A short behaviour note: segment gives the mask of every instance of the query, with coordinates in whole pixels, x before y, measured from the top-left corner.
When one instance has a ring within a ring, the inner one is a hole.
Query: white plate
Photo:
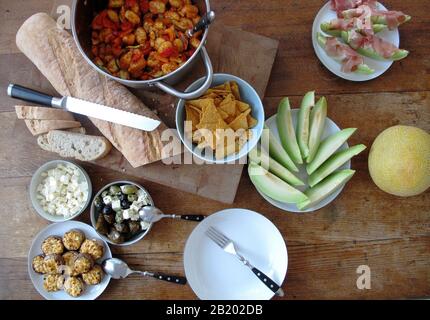
[[[256,188],[260,195],[273,205],[285,211],[302,213],[315,211],[329,204],[340,194],[343,189],[345,184],[339,189],[316,205],[305,210],[299,210],[295,204],[289,204],[277,201],[267,196],[260,191]],[[334,134],[340,131],[340,129],[331,119],[327,118],[325,124],[325,128],[321,138],[322,140],[333,134]],[[304,182],[306,186],[298,187],[294,187],[302,191],[304,191],[310,187],[307,183],[308,175],[306,171],[306,164],[301,165],[297,165],[300,171],[294,174]],[[280,143],[280,140],[276,122],[276,114],[267,120],[266,119],[266,124],[274,135]],[[294,127],[297,127],[297,118],[299,113],[299,109],[291,109],[293,123]],[[351,169],[351,161],[349,161],[336,170]],[[348,148],[348,144],[345,142],[338,150],[344,150]]]
[[[191,234],[186,243],[184,255],[184,264],[185,272],[188,282],[195,293],[200,299],[207,300],[267,300],[272,298],[274,293],[269,289],[254,275],[250,269],[242,264],[236,257],[225,252],[206,236],[205,232],[209,226],[216,227],[237,244],[238,251],[255,266],[277,283],[282,284],[286,275],[288,263],[287,249],[282,236],[276,226],[265,217],[255,212],[244,209],[227,209],[211,215],[198,224]]]
[[[341,71],[341,64],[330,57],[327,54],[319,45],[317,39],[317,32],[325,33],[321,31],[320,25],[324,22],[328,22],[338,17],[337,16],[336,12],[330,8],[330,2],[327,2],[322,8],[317,15],[314,21],[312,31],[312,40],[314,49],[317,56],[327,69],[336,75],[344,79],[354,81],[367,81],[378,77],[388,70],[394,61],[380,61],[364,57],[364,63],[368,65],[368,66],[376,71],[372,74],[368,75],[355,73],[346,73]],[[392,43],[398,47],[400,42],[399,32],[397,28],[394,30],[386,30],[378,33],[378,36]],[[378,2],[378,9],[381,10],[387,11],[386,7]]]
[[[50,236],[57,236],[62,237],[64,233],[72,229],[78,229],[82,231],[88,239],[99,239],[104,244],[105,252],[104,256],[96,262],[100,263],[106,259],[113,258],[109,247],[105,241],[99,237],[95,230],[90,226],[84,223],[76,221],[65,221],[67,222],[55,223],[49,225],[41,231],[39,233],[34,239],[28,255],[28,271],[32,282],[38,292],[47,300],[94,300],[105,290],[109,283],[111,277],[105,274],[101,283],[97,285],[91,286],[86,285],[84,292],[80,297],[75,298],[68,295],[65,291],[51,292],[45,291],[43,287],[43,275],[36,273],[32,267],[32,259],[36,256],[42,254],[41,247],[42,244],[45,239]]]

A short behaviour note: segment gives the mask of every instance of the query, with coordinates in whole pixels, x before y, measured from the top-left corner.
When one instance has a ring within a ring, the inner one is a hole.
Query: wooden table
[[[288,274],[283,287],[288,299],[307,299],[410,298],[430,295],[430,191],[416,197],[403,199],[383,193],[373,184],[368,173],[366,152],[354,159],[352,165],[357,174],[334,203],[314,213],[301,215],[283,212],[271,206],[258,195],[246,174],[242,178],[234,207],[246,208],[261,212],[280,229],[288,246],[289,260]],[[410,57],[393,65],[387,73],[376,80],[364,83],[348,82],[335,77],[321,65],[314,53],[311,42],[311,28],[314,17],[325,1],[273,0],[255,0],[239,1],[217,0],[212,2],[219,23],[235,26],[280,40],[280,47],[264,102],[268,116],[273,114],[281,97],[289,96],[296,107],[305,91],[314,90],[320,95],[325,95],[329,102],[329,117],[342,127],[357,127],[358,131],[351,139],[351,144],[364,143],[370,147],[374,139],[383,129],[396,124],[414,125],[430,132],[430,43],[427,36],[430,32],[430,1],[386,0],[383,4],[412,15],[414,20],[401,27],[401,45],[411,51]],[[54,0],[0,0],[0,71],[0,189],[0,299],[40,299],[27,274],[27,255],[32,239],[48,222],[39,217],[31,207],[28,192],[29,183],[33,172],[43,163],[38,153],[24,158],[14,148],[28,132],[17,121],[13,112],[14,102],[5,96],[6,86],[10,80],[52,91],[49,84],[17,49],[14,42],[16,30],[26,18],[38,11],[50,11]],[[156,225],[146,240],[127,248],[113,248],[113,253],[136,267],[183,274],[182,255],[186,239],[194,227],[192,223],[162,221]],[[196,298],[190,287],[178,288],[150,279],[131,278],[123,281],[113,281],[101,298],[106,299],[192,299]],[[170,212],[211,214],[228,206],[146,181],[137,181],[147,186],[159,208]],[[110,181],[130,177],[91,165],[84,164],[92,179],[95,190]],[[361,265],[368,265],[371,270],[371,290],[358,290],[356,268]],[[26,83],[29,73],[41,83]],[[89,222],[88,212],[82,216],[82,221]]]

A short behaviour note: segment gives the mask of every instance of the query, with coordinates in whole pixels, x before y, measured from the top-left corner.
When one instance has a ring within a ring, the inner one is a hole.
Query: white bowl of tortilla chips
[[[218,73],[213,76],[212,86],[202,97],[192,100],[179,100],[176,112],[176,124],[179,135],[186,148],[198,158],[208,163],[234,163],[239,159],[245,163],[247,154],[254,148],[261,136],[263,129],[265,116],[262,102],[256,91],[245,81],[233,75]],[[198,87],[205,79],[201,78],[189,86],[185,91],[191,91]]]

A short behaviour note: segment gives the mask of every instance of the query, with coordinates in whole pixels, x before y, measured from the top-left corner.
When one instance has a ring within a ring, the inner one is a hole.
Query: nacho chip
[[[247,110],[251,108],[249,104],[236,100],[236,105],[237,109],[241,112],[245,112]]]
[[[205,105],[202,110],[201,119],[200,117],[200,122],[196,127],[199,129],[207,129],[214,132],[217,129],[223,129],[228,128],[228,126],[222,118],[220,114],[218,112],[213,100],[206,100],[211,102],[210,103],[210,104]]]
[[[213,103],[213,99],[200,99],[196,100],[191,100],[187,101],[187,104],[191,105],[199,109],[200,110],[202,110],[204,106],[206,106]]]
[[[248,125],[249,128],[252,128],[256,126],[258,122],[258,121],[249,114],[247,117]]]
[[[234,116],[236,113],[236,104],[234,98],[235,97],[231,94],[229,94],[229,95],[225,97],[225,99],[220,103],[219,108],[224,111],[230,116]]]
[[[240,92],[239,89],[238,85],[235,81],[231,81],[230,83],[230,87],[232,92],[236,99],[237,100],[241,100]]]
[[[229,125],[233,130],[246,129],[248,129],[248,124],[247,117],[250,112],[250,109],[242,113],[233,120]]]
[[[229,118],[229,115],[223,110],[219,108],[217,108],[217,110],[221,116],[224,121],[226,121],[226,123],[229,123],[225,120]]]
[[[196,127],[200,122],[200,112],[196,108],[191,105],[187,105],[185,106],[186,112],[186,121],[191,121],[192,123],[192,131],[196,130],[197,129]]]

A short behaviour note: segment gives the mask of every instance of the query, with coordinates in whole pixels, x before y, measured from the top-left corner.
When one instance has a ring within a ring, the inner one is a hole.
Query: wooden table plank
[[[395,299],[409,297],[418,297],[430,294],[428,283],[430,279],[430,257],[428,250],[430,243],[430,236],[379,241],[338,243],[311,245],[289,245],[289,264],[287,278],[283,286],[287,299]],[[192,299],[196,298],[188,285],[180,288],[172,288],[171,284],[138,276],[133,276],[123,280],[113,280],[100,299]],[[10,298],[29,299],[41,299],[32,285],[27,273],[25,258],[0,258],[0,286],[5,289],[0,290],[0,299]],[[122,259],[126,260],[132,267],[151,270],[159,270],[167,273],[182,274],[182,253],[157,253],[149,254],[117,255]],[[357,275],[356,268],[364,263],[371,268],[372,286],[371,290],[358,290],[356,286]],[[417,251],[424,254],[416,258]],[[19,287],[18,292],[13,286]]]

